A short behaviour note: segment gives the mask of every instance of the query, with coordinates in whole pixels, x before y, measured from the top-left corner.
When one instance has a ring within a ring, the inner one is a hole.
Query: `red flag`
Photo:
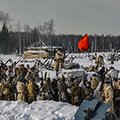
[[[78,42],[78,48],[82,51],[87,51],[89,47],[89,42],[88,41],[89,39],[87,34],[81,38]]]

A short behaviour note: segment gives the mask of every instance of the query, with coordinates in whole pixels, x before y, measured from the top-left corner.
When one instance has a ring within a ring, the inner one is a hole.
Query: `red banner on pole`
[[[89,47],[89,39],[87,34],[81,38],[78,42],[78,48],[82,51],[87,51]]]

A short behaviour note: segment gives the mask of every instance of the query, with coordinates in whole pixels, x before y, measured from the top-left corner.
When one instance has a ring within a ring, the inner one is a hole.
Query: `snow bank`
[[[43,100],[45,101],[38,101],[31,103],[33,104],[28,104],[24,102],[18,101],[0,101],[0,120],[74,120],[74,115],[76,112],[78,108],[78,107],[71,105],[68,103],[59,102],[51,101],[47,101]]]

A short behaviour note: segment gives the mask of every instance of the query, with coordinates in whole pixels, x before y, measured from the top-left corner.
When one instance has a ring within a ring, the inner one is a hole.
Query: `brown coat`
[[[34,78],[34,72],[33,72],[30,70],[29,69],[25,77],[25,78],[28,82],[31,78]]]
[[[18,93],[17,97],[17,101],[18,100],[22,101],[27,102],[27,90],[25,85],[24,84],[24,83],[18,81],[17,84],[16,88]]]
[[[113,91],[111,85],[107,84],[104,84],[103,91],[103,95],[106,103],[111,103],[112,105],[113,95]]]
[[[97,79],[98,78],[93,76],[91,82],[91,87],[94,91],[96,89],[99,84],[99,80]]]
[[[81,87],[75,85],[75,87],[74,85],[71,89],[71,103],[74,105],[78,105],[82,102],[83,98],[84,94],[83,96],[83,91]]]
[[[118,89],[119,91],[120,89],[120,80],[116,81],[114,81],[113,84],[114,88]]]
[[[5,100],[14,100],[14,94],[12,90],[11,90],[9,85],[8,84],[4,84],[2,87],[2,92],[4,101]]]
[[[84,99],[87,100],[91,100],[93,97],[93,92],[94,92],[92,88],[85,88],[84,93]]]
[[[97,67],[101,67],[104,63],[103,58],[100,54],[100,56],[96,57],[95,64],[96,62]]]
[[[34,83],[31,81],[30,81],[27,86],[28,94],[28,102],[30,103],[34,101],[36,101],[37,93],[38,95],[38,89],[39,89],[38,85]]]

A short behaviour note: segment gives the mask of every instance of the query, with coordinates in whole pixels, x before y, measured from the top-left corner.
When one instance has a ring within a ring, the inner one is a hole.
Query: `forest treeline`
[[[30,46],[45,46],[43,45],[52,46],[60,46],[64,47],[64,49],[68,52],[72,53],[76,53],[80,52],[80,51],[77,46],[78,41],[82,38],[82,35],[75,35],[71,34],[71,35],[62,34],[58,35],[52,34],[45,33],[47,34],[42,34],[36,27],[30,31],[16,31],[8,30],[7,26],[4,23],[2,29],[0,32],[0,53],[6,54],[17,53],[15,52],[19,53],[24,51],[24,49]],[[88,52],[102,52],[106,51],[119,50],[120,48],[120,36],[115,36],[109,35],[103,36],[105,35],[89,35],[89,48]]]
[[[64,34],[56,35],[50,32],[50,33],[47,32],[43,34],[39,29],[35,27],[36,28],[30,29],[32,30],[16,31],[8,30],[8,29],[5,23],[4,23],[2,28],[0,32],[0,53],[7,54],[16,53],[22,53],[26,47],[33,46],[45,46],[43,45],[52,46],[60,46],[64,47],[64,49],[68,52],[72,53],[76,53],[80,52],[80,51],[77,46],[78,41],[82,38],[82,35],[73,35],[75,34],[68,35]],[[88,52],[102,52],[106,51],[119,50],[120,48],[120,36],[106,35],[105,37],[104,34],[100,35],[96,35],[98,34],[94,35],[89,35],[89,48]]]

